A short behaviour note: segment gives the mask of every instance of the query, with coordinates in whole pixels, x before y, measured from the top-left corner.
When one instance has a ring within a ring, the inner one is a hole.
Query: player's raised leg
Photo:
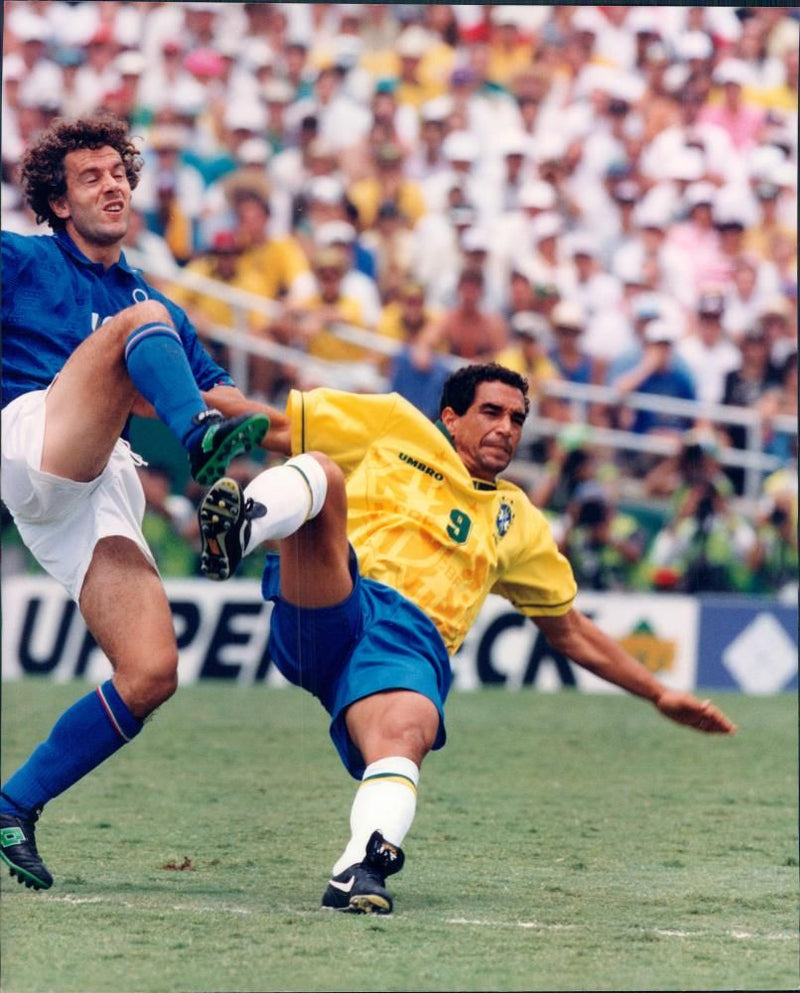
[[[341,490],[339,502],[344,502],[344,489],[340,471],[327,457],[314,453],[304,453],[261,473],[244,489],[233,479],[225,477],[215,482],[201,503],[198,514],[201,537],[201,571],[212,580],[225,580],[233,575],[243,556],[268,540],[310,543],[315,550],[311,561],[304,559],[303,571],[307,582],[316,585],[317,561],[329,544],[323,536],[327,533],[337,490]],[[344,585],[350,584],[347,569],[347,545],[342,511],[336,556],[328,561],[328,571],[347,577]],[[300,553],[293,543],[282,549],[282,583],[284,567],[288,583],[295,571],[292,563]],[[328,602],[337,602],[349,593],[339,581]],[[311,535],[322,537],[323,545],[316,544]],[[333,487],[329,483],[329,477],[334,479]],[[318,581],[328,582],[327,576]]]
[[[177,685],[177,653],[170,609],[161,581],[151,563],[130,539],[109,537],[98,541],[81,591],[80,608],[86,623],[114,668],[114,676],[73,704],[57,721],[46,740],[37,747],[26,762],[3,785],[0,801],[0,856],[20,882],[37,889],[50,887],[52,878],[37,851],[34,826],[43,806],[98,766],[136,736],[142,728],[144,718],[172,695]]]
[[[146,300],[123,310],[102,325],[74,351],[47,394],[47,421],[41,468],[48,473],[79,481],[93,480],[102,471],[139,395],[145,399],[183,444],[189,454],[193,476],[203,484],[218,477],[233,457],[259,444],[269,425],[268,419],[260,412],[226,420],[218,411],[207,408],[194,379],[183,345],[166,307],[156,300]]]

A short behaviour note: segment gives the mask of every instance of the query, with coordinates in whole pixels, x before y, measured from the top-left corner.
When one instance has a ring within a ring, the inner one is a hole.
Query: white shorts
[[[155,561],[141,530],[145,498],[129,445],[121,439],[117,441],[107,465],[99,476],[90,482],[78,482],[44,472],[40,470],[45,428],[45,391],[34,391],[17,398],[2,411],[2,447],[0,451],[0,494],[13,517],[23,541],[44,569],[65,587],[73,599],[77,601],[97,542],[103,537],[122,536],[131,539],[155,568]]]

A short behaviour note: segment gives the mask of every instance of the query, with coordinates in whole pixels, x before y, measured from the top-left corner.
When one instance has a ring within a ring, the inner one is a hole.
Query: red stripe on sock
[[[115,729],[125,742],[129,742],[131,740],[123,731],[104,696],[101,686],[97,686],[96,691],[110,721]]]

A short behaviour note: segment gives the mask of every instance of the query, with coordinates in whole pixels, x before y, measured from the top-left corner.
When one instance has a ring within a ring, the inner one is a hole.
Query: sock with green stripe
[[[333,868],[334,876],[364,859],[368,840],[374,831],[378,830],[389,843],[399,847],[411,826],[415,815],[419,769],[417,765],[408,758],[397,756],[384,758],[372,763],[366,768],[354,800],[350,817],[351,837],[345,850]]]
[[[0,812],[18,815],[40,808],[48,801],[66,790],[138,734],[144,723],[132,714],[110,679],[79,700],[63,713],[53,727],[47,740],[38,745],[26,762],[3,785],[0,800]]]
[[[310,454],[304,453],[289,459],[285,464],[262,471],[245,489],[245,497],[265,506],[267,510],[266,515],[252,519],[250,537],[242,554],[247,553],[265,541],[283,539],[294,533],[308,520],[316,516],[323,507],[327,491],[327,478],[321,464]]]

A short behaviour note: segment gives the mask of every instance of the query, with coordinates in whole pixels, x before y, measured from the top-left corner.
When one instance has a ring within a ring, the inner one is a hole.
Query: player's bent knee
[[[132,329],[146,323],[161,322],[174,323],[166,306],[157,300],[145,300],[133,305],[122,313],[126,316]]]
[[[346,502],[345,479],[343,471],[331,458],[322,452],[314,451],[308,453],[320,466],[325,475],[326,487],[325,505],[328,511],[346,509]]]
[[[148,324],[156,323],[172,325],[173,321],[168,310],[165,305],[156,300],[145,300],[128,307],[119,312],[98,330],[112,335],[122,343],[126,340],[129,334],[136,329]]]
[[[315,459],[321,466],[325,474],[329,488],[334,487],[344,486],[344,474],[340,467],[325,453],[318,451],[312,451],[307,454]]]
[[[411,709],[407,707],[394,707],[384,711],[378,721],[369,721],[365,727],[354,713],[348,727],[368,763],[394,755],[401,755],[410,759],[419,765],[435,743],[439,725],[439,714],[432,702],[421,696]]]
[[[118,689],[133,713],[140,718],[144,718],[170,699],[178,687],[178,656],[176,652],[166,653],[159,658],[151,660],[151,664],[145,668],[133,671],[117,671]]]
[[[430,751],[435,740],[436,732],[434,728],[424,725],[415,724],[402,726],[395,733],[396,740],[404,746],[403,752],[409,752],[421,758]]]
[[[368,743],[367,747],[361,749],[365,759],[368,764],[384,758],[395,756],[402,756],[409,759],[419,766],[432,747],[434,738],[430,737],[418,728],[409,728],[393,733],[391,729]]]
[[[162,675],[152,679],[147,685],[142,687],[136,705],[137,716],[144,717],[150,714],[169,700],[178,688],[177,673],[173,676]]]
[[[168,671],[159,673],[153,677],[150,687],[150,702],[153,709],[163,704],[172,697],[178,688],[177,657],[174,666]]]

